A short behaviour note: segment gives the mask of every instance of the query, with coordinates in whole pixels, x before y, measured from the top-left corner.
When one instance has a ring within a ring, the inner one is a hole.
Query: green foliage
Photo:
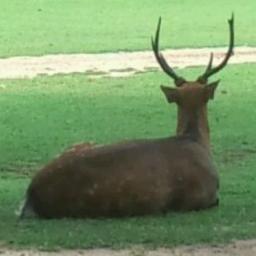
[[[254,74],[256,65],[234,65],[226,68],[221,74],[222,80],[217,90],[216,99],[208,105],[214,157],[221,177],[220,206],[211,210],[182,214],[170,213],[164,216],[150,216],[142,218],[89,220],[30,220],[18,221],[14,213],[23,197],[30,178],[39,166],[45,163],[73,143],[84,141],[93,141],[99,143],[108,143],[119,140],[134,138],[164,137],[174,133],[176,120],[176,109],[174,105],[169,106],[158,88],[161,83],[167,85],[171,82],[164,74],[156,72],[135,75],[134,77],[113,79],[104,78],[93,80],[84,75],[74,75],[47,77],[41,77],[31,80],[2,80],[0,84],[0,157],[0,242],[18,247],[35,247],[43,249],[103,247],[120,248],[140,243],[152,247],[165,246],[169,247],[180,244],[209,243],[221,243],[236,239],[254,238],[256,234],[256,223],[255,219],[256,205],[254,204],[256,191],[255,134],[256,123]],[[193,80],[203,70],[198,68],[178,72]]]
[[[256,34],[253,26],[256,22],[255,8],[256,4],[255,0],[247,0],[245,5],[244,0],[217,0],[213,1],[197,0],[182,0],[142,0],[138,1],[108,0],[99,1],[91,0],[62,1],[42,0],[28,0],[24,1],[16,0],[1,0],[0,27],[0,35],[1,39],[0,50],[0,56],[31,55],[40,55],[48,53],[68,53],[99,52],[125,50],[126,51],[150,49],[150,36],[155,32],[157,20],[160,15],[163,19],[161,42],[162,47],[187,47],[220,46],[226,45],[228,29],[227,21],[233,10],[235,14],[236,45],[256,45]]]

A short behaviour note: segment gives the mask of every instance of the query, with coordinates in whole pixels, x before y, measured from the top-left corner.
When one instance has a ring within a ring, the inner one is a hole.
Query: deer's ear
[[[171,88],[164,86],[161,85],[160,87],[163,92],[164,93],[166,97],[168,102],[171,103],[175,102],[176,104],[178,101],[178,90],[175,88]]]
[[[216,81],[206,85],[205,89],[206,93],[207,100],[212,99],[214,99],[214,94],[217,87],[220,81],[219,79],[218,81]]]

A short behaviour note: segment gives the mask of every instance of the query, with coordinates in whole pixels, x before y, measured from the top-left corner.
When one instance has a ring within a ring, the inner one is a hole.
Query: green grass
[[[209,104],[209,117],[211,126],[214,155],[221,176],[220,207],[213,209],[195,213],[178,214],[170,213],[164,216],[151,216],[143,218],[134,218],[115,220],[26,220],[19,222],[14,214],[24,194],[31,177],[38,167],[46,162],[72,143],[91,140],[100,143],[108,143],[123,139],[161,137],[174,133],[176,113],[175,105],[169,107],[159,89],[159,84],[169,84],[169,79],[161,73],[151,72],[128,78],[92,80],[83,75],[74,75],[47,77],[41,77],[31,80],[1,80],[0,85],[0,146],[0,206],[0,244],[18,247],[35,247],[43,249],[105,247],[121,248],[137,244],[153,247],[165,246],[169,247],[182,244],[209,243],[213,244],[226,242],[235,239],[256,238],[255,204],[256,184],[256,143],[255,139],[256,121],[254,76],[256,65],[234,65],[226,68],[221,74],[222,82],[219,86],[215,100]],[[195,78],[202,69],[195,68],[180,72],[189,78]]]
[[[256,2],[252,0],[242,1],[220,0],[210,1],[200,0],[196,1],[192,0],[143,0],[139,1],[107,0],[100,1],[90,0],[78,0],[74,1],[62,0],[28,0],[24,1],[16,0],[1,0],[0,27],[0,56],[31,55],[39,55],[53,53],[67,53],[100,52],[124,50],[128,51],[150,49],[150,36],[155,32],[158,16],[163,16],[163,22],[161,42],[162,47],[187,47],[220,46],[226,45],[228,34],[227,20],[233,10],[235,14],[236,45],[256,45],[256,32],[254,26],[256,19],[255,11],[256,7]]]

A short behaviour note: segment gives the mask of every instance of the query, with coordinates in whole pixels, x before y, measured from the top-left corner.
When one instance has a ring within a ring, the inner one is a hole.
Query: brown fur
[[[171,210],[196,210],[211,207],[217,203],[218,176],[210,156],[208,147],[209,135],[206,112],[207,92],[206,88],[198,84],[187,84],[176,89],[179,113],[178,122],[178,136],[167,138],[151,140],[143,140],[104,146],[94,146],[86,144],[78,144],[40,170],[33,180],[28,189],[28,199],[34,210],[40,217],[49,218],[74,217],[115,217],[141,215],[159,213]],[[194,113],[198,113],[196,119]],[[169,97],[167,92],[165,97]]]

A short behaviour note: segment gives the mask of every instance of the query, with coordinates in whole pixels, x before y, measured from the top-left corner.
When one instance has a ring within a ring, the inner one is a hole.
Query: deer
[[[152,47],[155,58],[164,72],[174,81],[175,87],[160,86],[168,102],[177,104],[177,124],[176,135],[164,138],[134,140],[106,145],[95,145],[88,143],[81,143],[70,148],[61,155],[51,161],[38,171],[30,183],[26,192],[26,198],[20,213],[21,218],[31,217],[31,216],[48,219],[53,218],[116,218],[162,214],[172,211],[182,212],[202,210],[218,206],[219,175],[213,161],[210,146],[210,133],[207,114],[207,104],[213,97],[219,81],[208,83],[208,78],[215,74],[224,68],[233,54],[234,42],[234,18],[232,13],[232,18],[228,20],[230,37],[229,46],[224,58],[220,64],[213,67],[213,53],[210,54],[210,59],[205,72],[194,81],[188,81],[177,75],[159,50],[159,42],[161,22],[160,16],[155,35],[152,39]]]

